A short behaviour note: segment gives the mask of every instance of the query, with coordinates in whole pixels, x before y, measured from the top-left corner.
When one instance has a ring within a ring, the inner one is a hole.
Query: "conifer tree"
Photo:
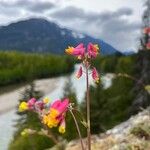
[[[67,139],[69,141],[73,139],[79,138],[78,137],[78,133],[77,133],[73,118],[72,117],[70,113],[67,113],[66,120],[66,132],[63,137]],[[73,103],[74,103],[74,107],[77,108],[79,107],[79,103],[78,103],[75,91],[73,87],[72,88],[72,83],[70,78],[69,78],[65,85],[64,89],[63,98],[67,98],[65,97],[69,98],[70,102]],[[84,128],[80,121],[80,119],[78,119],[78,123],[80,127],[80,129],[82,133],[83,135],[84,133]],[[74,112],[74,115],[77,117],[79,117],[78,113]]]
[[[143,22],[142,29],[143,30],[149,27],[150,27],[150,1],[148,0],[146,0],[145,4],[144,5],[145,9],[143,15],[143,19],[142,17]],[[148,34],[146,34],[142,31],[141,44],[140,50],[144,50],[148,49],[146,48],[146,44],[150,41],[150,35]]]
[[[14,137],[9,146],[9,150],[24,150],[28,149],[37,150],[42,150],[46,148],[48,148],[54,145],[54,143],[48,138],[44,136],[35,134],[36,135],[30,135],[22,136],[21,133],[24,129],[28,128],[40,131],[40,130],[42,126],[36,113],[32,112],[27,112],[29,111],[23,112],[19,112],[17,111],[18,116],[19,114],[19,119],[17,119],[15,124],[16,128],[16,133],[15,131]],[[34,83],[31,83],[30,85],[26,87],[26,88],[22,94],[20,101],[20,102],[29,100],[30,99],[34,97],[37,99],[41,98],[43,94],[42,93],[42,92],[36,90],[35,87]]]
[[[150,27],[150,1],[148,0],[146,0],[144,4],[145,10],[144,9],[143,19],[142,33],[141,40],[140,38],[141,43],[138,54],[137,55],[136,63],[135,65],[136,77],[139,81],[136,83],[135,84],[133,91],[135,94],[136,95],[134,100],[133,101],[130,111],[131,113],[135,113],[139,111],[141,108],[145,108],[150,105],[150,100],[149,102],[150,97],[148,93],[144,89],[141,85],[142,85],[141,83],[145,84],[146,85],[150,84],[150,51],[146,46],[149,41],[150,43],[150,34],[143,32],[145,29]]]

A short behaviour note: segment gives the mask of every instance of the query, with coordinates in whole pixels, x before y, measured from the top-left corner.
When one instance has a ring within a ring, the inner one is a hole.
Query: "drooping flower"
[[[91,58],[96,58],[96,56],[97,56],[99,52],[99,48],[97,44],[95,44],[89,43],[87,49],[88,53],[88,57]]]
[[[65,50],[66,53],[77,57],[78,59],[82,59],[84,57],[85,53],[85,49],[83,43],[79,44],[77,47],[73,48],[75,47],[67,47],[69,48]]]
[[[30,98],[32,99],[28,100],[27,105],[28,103],[28,108],[32,110],[33,108],[34,110],[34,104],[35,104],[37,100],[34,98]]]
[[[19,111],[21,112],[27,110],[28,110],[28,106],[27,102],[21,102],[19,106]]]
[[[40,110],[44,109],[44,107],[45,103],[42,101],[36,101],[34,105],[34,106],[37,111]]]
[[[66,124],[65,119],[64,117],[61,121],[60,125],[58,131],[59,129],[59,132],[63,134],[64,132],[65,134]]]
[[[145,34],[149,34],[150,32],[150,27],[145,27],[143,30],[144,35]]]
[[[80,66],[80,67],[77,73],[76,72],[76,77],[79,79],[82,75],[83,73],[82,66]]]
[[[149,49],[150,49],[150,42],[149,42],[146,44],[146,48]]]
[[[49,128],[56,127],[59,125],[60,125],[59,131],[62,133],[66,132],[65,131],[64,120],[65,122],[65,115],[68,109],[69,104],[69,100],[67,99],[62,100],[64,101],[58,100],[57,100],[50,106],[50,110],[49,113],[43,116],[43,123],[47,125]]]
[[[57,117],[61,115],[66,112],[67,109],[69,104],[69,100],[68,99],[64,99],[63,101],[58,100],[53,103],[50,108],[50,113],[53,117]]]
[[[97,68],[93,68],[92,72],[92,76],[93,80],[97,83],[99,83],[99,75],[96,69]]]

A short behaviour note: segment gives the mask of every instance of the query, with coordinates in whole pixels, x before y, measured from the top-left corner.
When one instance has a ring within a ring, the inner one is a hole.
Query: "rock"
[[[136,150],[150,150],[150,108],[146,108],[148,109],[144,110],[136,115],[131,117],[131,118],[110,130],[109,130],[105,133],[98,135],[92,135],[91,138],[92,139],[91,142],[92,143],[91,148],[93,150]],[[82,150],[80,145],[80,141],[78,140],[73,140],[75,141],[71,141],[66,147],[66,150]],[[143,134],[143,131],[141,135],[141,137],[137,136],[142,130],[145,130],[146,133],[149,138],[146,139]],[[84,144],[87,145],[86,143],[86,139],[83,139]],[[134,129],[139,129],[139,131]]]

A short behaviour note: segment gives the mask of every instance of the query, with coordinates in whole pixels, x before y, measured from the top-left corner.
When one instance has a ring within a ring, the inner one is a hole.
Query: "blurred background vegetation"
[[[0,52],[0,86],[8,85],[11,84],[24,82],[31,81],[34,79],[41,78],[45,78],[57,76],[61,74],[62,75],[70,72],[73,70],[73,66],[74,64],[72,59],[67,56],[63,56],[48,54],[37,54],[13,52],[14,51],[10,52]]]

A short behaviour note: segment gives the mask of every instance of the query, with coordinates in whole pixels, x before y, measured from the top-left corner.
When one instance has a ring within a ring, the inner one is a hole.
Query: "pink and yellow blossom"
[[[58,100],[56,100],[50,107],[49,113],[43,116],[43,123],[47,125],[49,128],[56,127],[60,124],[61,128],[60,126],[59,130],[62,134],[63,133],[65,132],[65,128],[63,127],[66,127],[62,125],[64,125],[65,115],[68,109],[69,104],[69,100],[67,99],[62,100],[64,101]]]
[[[89,43],[87,49],[88,53],[88,57],[91,58],[96,58],[96,56],[97,56],[99,52],[99,48],[97,44],[95,44]]]
[[[92,76],[93,80],[97,83],[99,83],[99,75],[96,69],[97,68],[93,68],[92,72]]]
[[[63,134],[64,132],[65,134],[66,126],[65,118],[63,118],[60,123],[58,131]]]
[[[82,59],[84,57],[85,53],[85,49],[83,43],[79,44],[77,47],[73,48],[75,47],[70,47],[69,45],[68,49],[65,50],[66,53],[70,55],[76,56],[78,59]]]

